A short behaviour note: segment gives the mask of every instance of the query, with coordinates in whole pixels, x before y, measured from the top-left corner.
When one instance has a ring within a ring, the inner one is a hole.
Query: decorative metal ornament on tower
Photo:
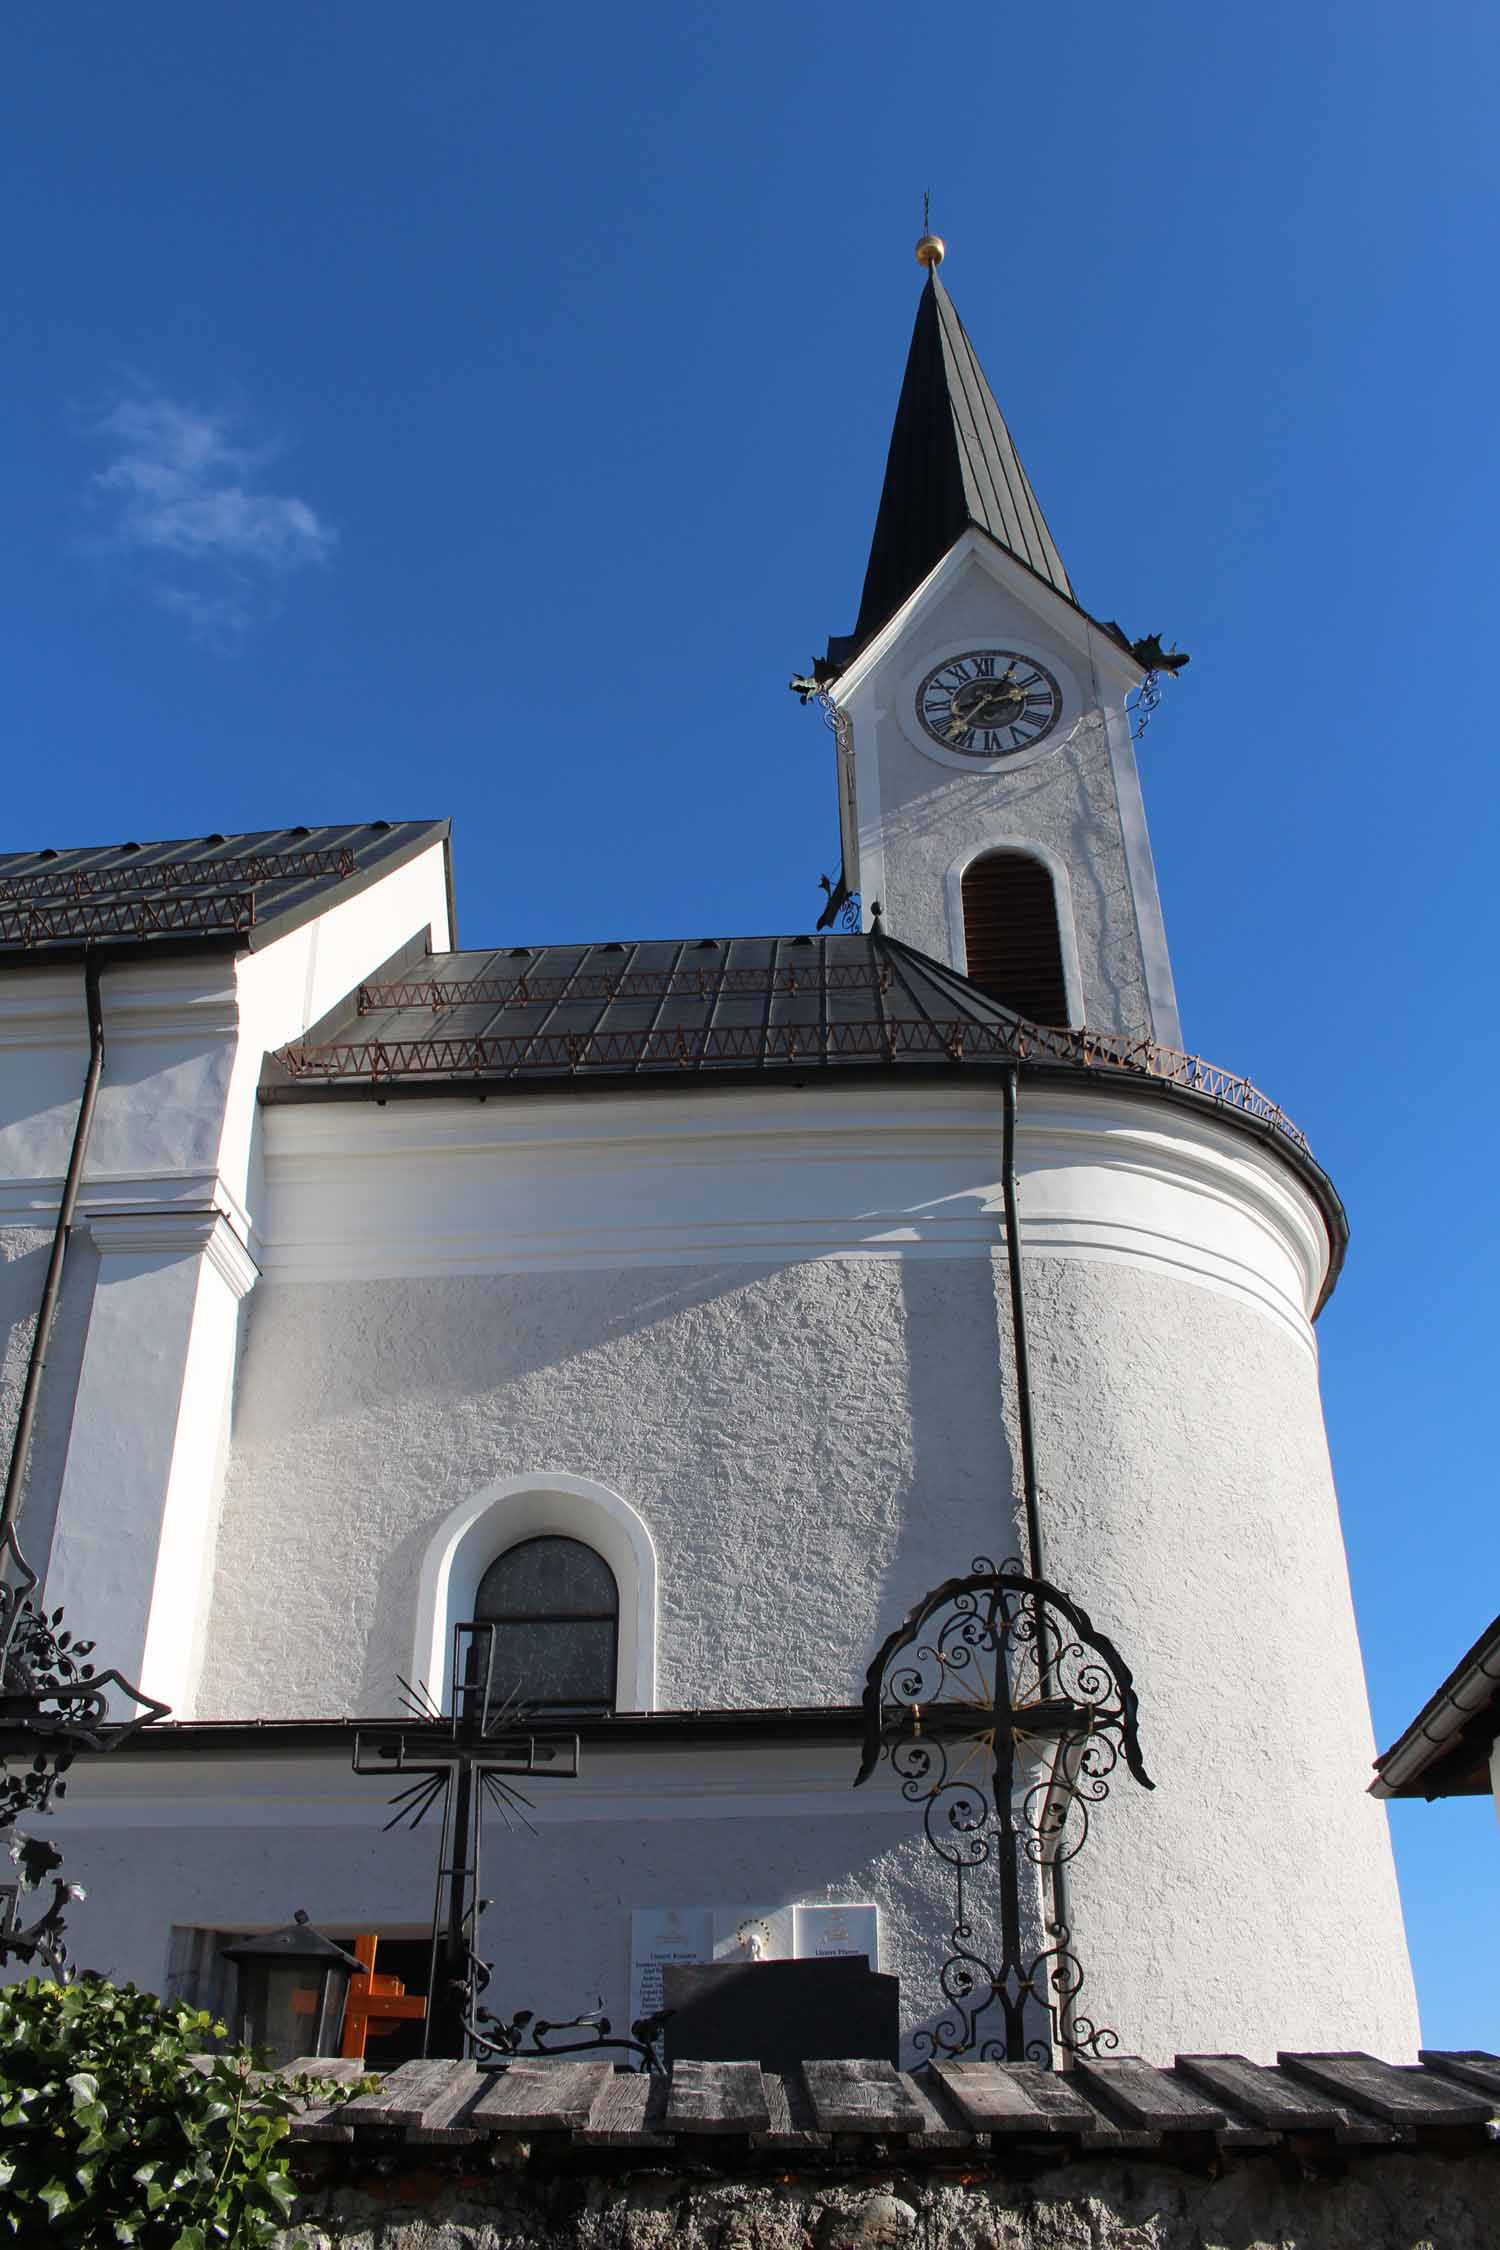
[[[950,1949],[939,1976],[945,2012],[913,2042],[930,2056],[1051,2063],[1054,2054],[1111,2052],[1119,2036],[1079,2011],[1082,1976],[1056,1875],[1086,1842],[1091,1806],[1103,1800],[1120,1757],[1141,1787],[1154,1787],[1141,1760],[1132,1674],[1119,1653],[1078,1605],[1045,1581],[978,1557],[969,1576],[949,1580],[925,1595],[881,1646],[867,1673],[860,1786],[888,1756],[907,1800],[921,1804],[928,1845],[954,1870],[955,1906]],[[1046,1944],[1029,1944],[1022,1893],[1025,1868],[1040,1870]],[[998,1911],[990,1918],[998,1944],[989,1944],[975,1890],[982,1870],[993,1877]]]
[[[946,252],[946,244],[930,227],[930,191],[924,192],[923,233],[915,247],[916,261],[932,273],[941,264]]]

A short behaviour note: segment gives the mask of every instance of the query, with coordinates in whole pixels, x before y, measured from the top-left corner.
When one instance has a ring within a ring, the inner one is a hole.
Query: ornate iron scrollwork
[[[1118,2047],[1118,2036],[1078,2009],[1083,1974],[1057,1894],[1056,1870],[1077,1855],[1087,1837],[1091,1807],[1104,1799],[1121,1756],[1137,1783],[1152,1788],[1140,1754],[1133,1678],[1121,1655],[1077,1604],[1048,1582],[978,1557],[969,1576],[948,1580],[924,1596],[882,1645],[867,1674],[863,1752],[856,1787],[888,1756],[907,1800],[921,1804],[927,1843],[954,1872],[956,1903],[950,1951],[939,1973],[944,2012],[915,2042],[932,2056],[1049,2061],[1054,2044],[1065,2052],[1098,2054]],[[992,1962],[971,1913],[971,1892],[980,1870],[992,1871],[998,1892],[998,1952]],[[1027,1939],[1022,1874],[1027,1865],[1040,1871],[1046,1943],[1035,1950]],[[1050,2040],[1038,2034],[1038,2020],[1050,2022]]]
[[[25,1559],[11,1524],[0,1535],[0,1834],[11,1831],[25,1815],[46,1815],[67,1792],[65,1777],[77,1750],[115,1750],[143,1727],[168,1715],[168,1706],[146,1695],[114,1668],[100,1671],[89,1661],[95,1645],[62,1629],[63,1609],[47,1614],[33,1599],[40,1579]],[[14,1833],[6,1848],[18,1872],[15,1885],[0,1887],[0,1962],[39,1963],[61,1981],[72,1975],[65,1940],[65,1906],[85,1895],[81,1887],[57,1875],[63,1855],[47,1840]],[[51,1881],[52,1902],[29,1923],[23,1920],[21,1898]],[[111,1689],[114,1703],[135,1706],[127,1717],[111,1716]]]

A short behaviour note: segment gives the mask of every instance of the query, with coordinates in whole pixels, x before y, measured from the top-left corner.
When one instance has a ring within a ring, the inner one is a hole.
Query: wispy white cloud
[[[236,653],[251,630],[281,606],[285,582],[298,572],[329,562],[337,540],[333,530],[300,496],[268,489],[267,473],[282,452],[279,443],[248,443],[239,416],[173,400],[140,384],[90,423],[90,433],[111,448],[109,464],[90,481],[91,501],[109,514],[108,528],[85,544],[94,555],[131,568],[153,603],[184,620],[193,639],[222,653]]]

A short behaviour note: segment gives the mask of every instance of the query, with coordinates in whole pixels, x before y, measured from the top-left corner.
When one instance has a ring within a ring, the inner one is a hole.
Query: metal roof
[[[902,1068],[948,1072],[957,1066],[1026,1064],[1114,1074],[1114,1080],[1172,1087],[1252,1120],[1307,1158],[1307,1139],[1279,1108],[1240,1076],[1149,1041],[1026,1022],[949,966],[879,931],[863,933],[628,941],[433,955],[382,980],[363,984],[335,1014],[271,1059],[261,1091],[263,1100],[328,1098],[334,1092],[493,1090],[555,1081],[571,1085],[627,1079],[700,1082],[713,1077]]]
[[[836,934],[628,941],[439,955],[392,979],[360,986],[347,1017],[282,1050],[277,1060],[299,1085],[350,1079],[437,1078],[480,1073],[502,1079],[660,1073],[888,1059],[890,1051],[944,1059],[959,1039],[987,1032],[1004,1043],[1016,1019],[943,965],[881,936]]]
[[[448,835],[450,825],[445,820],[307,827],[152,842],[0,853],[0,964],[72,957],[87,946],[251,950],[264,946],[341,898],[352,895]]]
[[[1075,599],[1070,581],[988,382],[951,299],[934,271],[921,294],[898,404],[858,619],[853,635],[830,643],[830,656],[841,670],[888,621],[970,524],[980,527],[1072,603]]]

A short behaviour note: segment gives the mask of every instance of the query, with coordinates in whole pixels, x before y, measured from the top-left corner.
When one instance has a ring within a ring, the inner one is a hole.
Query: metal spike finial
[[[946,247],[944,241],[931,230],[930,219],[930,191],[923,191],[923,233],[916,246],[915,253],[917,261],[931,272],[935,272],[943,260]]]

